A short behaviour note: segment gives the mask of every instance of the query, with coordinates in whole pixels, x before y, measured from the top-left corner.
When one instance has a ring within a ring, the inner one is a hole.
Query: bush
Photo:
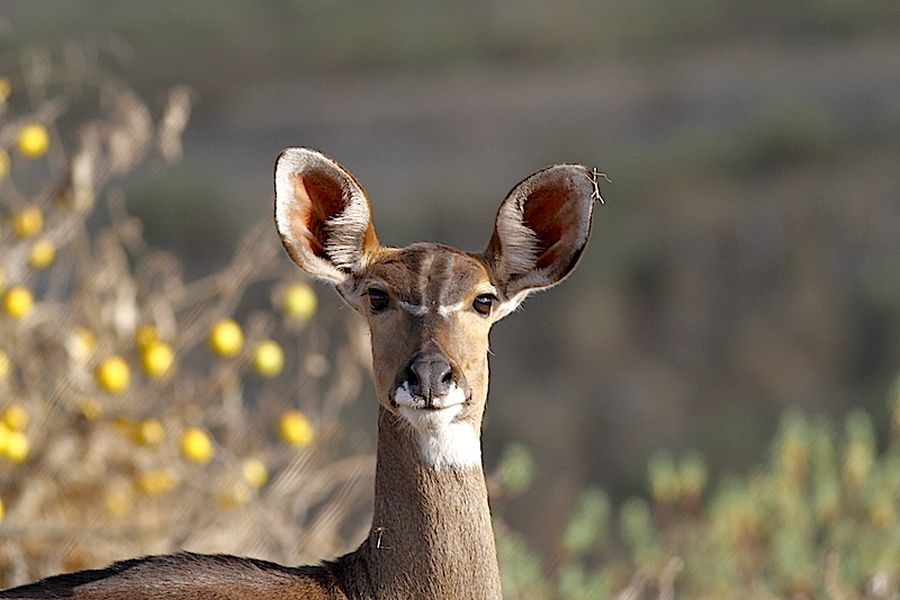
[[[190,93],[180,86],[170,90],[158,116],[91,49],[72,45],[64,55],[31,54],[22,62],[27,66],[0,79],[0,452],[0,588],[61,571],[97,566],[116,559],[184,547],[198,551],[243,552],[291,564],[344,551],[346,539],[359,539],[374,463],[339,421],[342,408],[356,397],[366,370],[359,328],[317,315],[315,294],[303,276],[285,258],[269,221],[250,229],[229,265],[200,279],[185,281],[178,257],[148,248],[141,236],[141,223],[127,213],[124,193],[115,184],[139,169],[159,169],[180,156],[180,138],[190,110]]]
[[[515,535],[500,537],[501,571],[514,598],[604,599],[609,598],[896,598],[900,588],[900,378],[891,401],[892,437],[886,450],[878,452],[872,419],[861,410],[848,414],[841,434],[826,419],[812,419],[795,412],[787,414],[773,443],[770,461],[747,475],[728,478],[711,494],[705,497],[706,471],[701,458],[692,453],[677,459],[665,451],[654,455],[648,466],[649,499],[631,498],[612,514],[606,494],[596,489],[585,492],[560,543],[565,558],[541,589],[533,581],[542,579],[537,559]]]

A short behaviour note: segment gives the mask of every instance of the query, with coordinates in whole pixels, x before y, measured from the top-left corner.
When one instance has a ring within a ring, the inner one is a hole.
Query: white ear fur
[[[350,173],[335,161],[317,151],[305,148],[287,148],[278,157],[275,170],[275,216],[276,226],[287,251],[296,264],[311,274],[338,284],[363,268],[366,258],[365,245],[377,243],[371,223],[369,203],[365,193]]]
[[[551,166],[528,177],[515,187],[501,204],[497,214],[494,232],[485,254],[491,263],[496,278],[511,311],[530,291],[549,287],[561,282],[574,268],[589,238],[594,200],[594,185],[590,170],[580,165],[563,164]]]

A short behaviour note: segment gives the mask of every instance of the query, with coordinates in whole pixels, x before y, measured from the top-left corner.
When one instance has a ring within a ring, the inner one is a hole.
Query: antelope
[[[275,224],[290,259],[308,273],[333,285],[343,300],[366,319],[370,331],[374,381],[378,404],[378,428],[373,520],[368,536],[355,551],[319,565],[292,567],[249,558],[183,552],[117,562],[106,568],[59,575],[0,593],[0,598],[143,599],[147,598],[236,599],[465,599],[501,599],[501,584],[481,453],[481,431],[488,390],[488,337],[492,324],[514,311],[529,293],[556,285],[574,269],[589,238],[594,200],[598,199],[596,172],[574,164],[553,165],[521,181],[500,204],[491,238],[483,252],[474,253],[435,243],[417,243],[401,248],[382,246],[376,237],[368,197],[350,171],[322,153],[306,148],[286,148],[278,157],[275,170]]]

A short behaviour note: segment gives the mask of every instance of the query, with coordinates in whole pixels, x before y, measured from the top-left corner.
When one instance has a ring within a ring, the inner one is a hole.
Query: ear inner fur
[[[338,283],[362,269],[366,261],[366,256],[377,251],[379,247],[370,216],[369,203],[364,191],[352,175],[335,161],[313,150],[302,148],[288,148],[280,155],[276,164],[275,183],[276,198],[275,215],[276,224],[283,243],[294,262],[314,275]]]
[[[501,205],[497,215],[494,232],[485,253],[506,296],[511,297],[522,291],[549,287],[561,281],[574,267],[586,243],[590,230],[593,205],[593,185],[589,171],[581,165],[557,165],[535,173],[514,188]]]

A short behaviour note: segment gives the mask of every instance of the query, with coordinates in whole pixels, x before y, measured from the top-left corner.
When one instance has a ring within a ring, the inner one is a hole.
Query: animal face
[[[472,253],[433,243],[419,243],[401,248],[383,247],[376,237],[368,198],[354,177],[335,161],[313,150],[292,147],[281,154],[276,165],[276,224],[284,245],[294,262],[311,274],[331,282],[346,302],[366,318],[371,334],[375,383],[379,403],[383,409],[398,416],[432,442],[453,443],[459,432],[479,434],[488,388],[488,335],[492,324],[513,311],[529,292],[557,284],[575,267],[590,232],[595,185],[589,170],[579,165],[558,165],[539,171],[516,186],[499,206],[492,237],[483,252]],[[445,440],[447,432],[456,432],[453,439]]]

